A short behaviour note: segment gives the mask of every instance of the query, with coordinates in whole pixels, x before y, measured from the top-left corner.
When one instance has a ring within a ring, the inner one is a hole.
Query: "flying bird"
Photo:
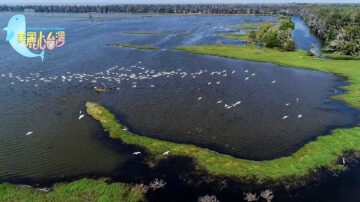
[[[33,134],[33,131],[29,131],[31,132],[27,132],[26,135],[27,136]]]

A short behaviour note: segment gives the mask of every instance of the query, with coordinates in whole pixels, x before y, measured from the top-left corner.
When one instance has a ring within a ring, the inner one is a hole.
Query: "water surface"
[[[352,127],[358,122],[358,112],[344,103],[328,98],[344,92],[337,87],[347,84],[343,78],[319,72],[278,66],[274,64],[253,62],[193,54],[169,49],[174,46],[227,43],[243,45],[243,42],[224,39],[215,35],[226,30],[229,26],[252,21],[275,20],[277,17],[245,16],[156,16],[129,15],[111,16],[103,21],[91,21],[81,14],[27,14],[28,27],[66,27],[66,43],[64,47],[46,53],[44,63],[38,58],[26,58],[19,55],[4,40],[0,40],[0,54],[4,56],[0,68],[0,179],[23,177],[33,178],[70,176],[88,173],[109,173],[122,167],[129,159],[133,158],[132,152],[137,151],[108,140],[97,122],[86,116],[79,121],[80,110],[84,113],[84,101],[99,102],[116,114],[120,121],[132,131],[142,135],[180,143],[190,143],[241,158],[257,160],[270,159],[289,155],[308,142],[336,127]],[[110,43],[125,43],[158,46],[162,50],[152,51],[106,46]],[[167,35],[130,35],[122,32],[167,32]],[[12,13],[0,14],[0,25],[5,27]],[[108,93],[96,93],[93,87],[105,87],[113,90]],[[178,33],[191,33],[190,37],[178,37]],[[0,38],[5,38],[5,32],[0,32]],[[298,40],[299,47],[307,46]],[[34,131],[32,135],[26,136],[27,131]]]

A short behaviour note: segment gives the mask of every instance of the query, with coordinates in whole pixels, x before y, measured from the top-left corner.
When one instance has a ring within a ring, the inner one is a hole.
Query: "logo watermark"
[[[30,28],[26,29],[26,20],[24,15],[14,15],[9,21],[7,26],[3,30],[7,31],[6,41],[9,42],[13,49],[20,54],[26,57],[40,57],[43,62],[44,59],[45,49],[50,50],[61,47],[65,44],[65,28],[46,28],[42,27],[38,28]],[[42,52],[38,54],[34,53],[30,51],[31,49],[36,51],[37,50],[42,50]]]

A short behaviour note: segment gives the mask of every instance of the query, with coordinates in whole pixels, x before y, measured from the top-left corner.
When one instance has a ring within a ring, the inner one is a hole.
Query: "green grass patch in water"
[[[95,88],[95,91],[100,93],[104,93],[109,91],[105,88]]]
[[[221,33],[216,35],[220,36],[233,40],[241,40],[245,41],[248,40],[249,36],[248,38],[248,34],[231,34],[225,33]]]
[[[136,35],[168,35],[168,33],[166,32],[122,32],[123,34]]]
[[[193,35],[189,33],[180,33],[175,36],[182,37],[188,37]]]
[[[156,50],[160,49],[158,47],[150,46],[135,45],[131,44],[119,43],[112,43],[114,44],[109,44],[109,46],[118,46],[122,47],[133,48],[147,50]]]

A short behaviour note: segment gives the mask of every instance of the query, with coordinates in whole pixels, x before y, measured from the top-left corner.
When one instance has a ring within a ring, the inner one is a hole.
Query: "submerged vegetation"
[[[0,201],[75,201],[73,202],[82,201],[121,201],[134,202],[145,201],[144,194],[140,192],[136,189],[130,185],[122,183],[107,183],[105,179],[94,180],[92,179],[83,179],[69,183],[61,183],[55,184],[51,191],[47,192],[42,191],[32,188],[28,186],[19,186],[13,185],[6,183],[0,184]]]
[[[134,44],[117,43],[112,43],[114,44],[109,44],[109,46],[118,46],[123,47],[134,48],[138,49],[151,50],[156,50],[160,49],[158,47],[150,46],[132,45]]]

